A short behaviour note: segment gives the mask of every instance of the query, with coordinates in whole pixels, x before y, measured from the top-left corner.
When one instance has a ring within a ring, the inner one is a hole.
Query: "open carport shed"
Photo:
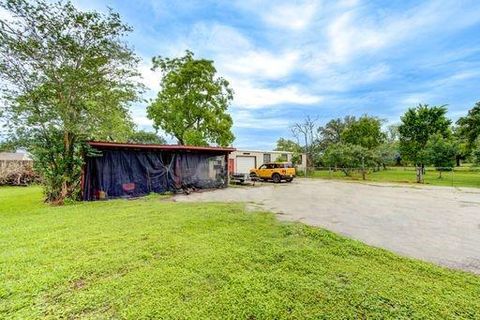
[[[152,193],[176,192],[184,190],[222,188],[228,186],[228,156],[235,148],[205,147],[200,147],[176,145],[163,145],[99,142],[93,141],[88,143],[94,151],[85,156],[85,164],[82,176],[82,196],[84,200],[92,200],[143,196]]]

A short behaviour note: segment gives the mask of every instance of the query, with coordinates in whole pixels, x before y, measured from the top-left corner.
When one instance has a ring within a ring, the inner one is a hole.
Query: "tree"
[[[340,137],[342,142],[361,146],[370,150],[375,148],[384,142],[386,137],[381,128],[382,124],[382,120],[378,118],[365,115],[356,120],[354,120],[347,124],[343,131],[341,132]]]
[[[279,151],[286,151],[293,152],[292,159],[292,163],[295,164],[299,163],[301,159],[302,148],[299,144],[294,141],[288,139],[280,138],[276,141],[276,146],[274,150]]]
[[[313,118],[307,115],[302,122],[298,122],[294,124],[291,128],[292,134],[297,140],[297,144],[301,145],[300,144],[300,139],[304,144],[304,151],[306,155],[306,161],[307,167],[312,161],[313,150],[314,148],[313,142],[315,139],[315,129],[317,118]],[[305,175],[307,174],[307,170],[305,170]]]
[[[395,142],[386,142],[373,149],[373,151],[380,167],[381,165],[385,170],[387,165],[399,165],[400,159],[398,148],[398,144]]]
[[[439,178],[442,178],[442,171],[450,171],[455,164],[455,157],[457,153],[457,147],[452,139],[448,138],[444,138],[442,135],[437,133],[431,136],[427,142],[425,148],[423,152],[427,163],[436,167],[436,170],[439,171]]]
[[[15,152],[16,150],[16,144],[12,141],[8,141],[9,140],[5,141],[0,141],[0,152]]]
[[[78,194],[83,152],[87,151],[84,141],[88,139],[125,140],[131,133],[133,126],[128,110],[129,103],[137,99],[140,88],[136,80],[138,59],[122,40],[125,34],[132,30],[122,22],[118,14],[110,11],[106,14],[95,12],[80,12],[69,2],[56,2],[16,0],[0,1],[0,6],[12,13],[14,20],[0,20],[0,75],[2,87],[2,96],[5,103],[3,114],[8,129],[9,141],[15,141],[17,145],[26,148],[33,156],[36,168],[43,178],[47,200],[62,203],[66,197],[74,197]]]
[[[325,150],[329,145],[341,142],[341,136],[343,131],[352,123],[356,121],[356,118],[353,116],[345,116],[343,119],[339,118],[331,120],[324,125],[326,126],[322,126],[317,129],[318,137],[318,145],[321,150]]]
[[[350,176],[352,171],[358,168],[362,168],[366,165],[372,165],[374,162],[374,157],[372,153],[367,149],[361,146],[347,143],[337,143],[329,146],[326,150],[323,156],[324,161],[327,165],[332,167],[339,168],[346,176]]]
[[[456,166],[460,166],[461,165],[461,161],[466,160],[471,153],[472,151],[472,144],[468,142],[466,138],[460,131],[459,126],[455,126],[452,128],[453,138],[457,147],[457,153],[455,157],[456,159]]]
[[[154,132],[149,132],[142,130],[141,130],[133,132],[129,137],[128,140],[130,143],[151,144],[166,144],[166,140],[162,137],[158,135]]]
[[[155,129],[160,128],[177,139],[180,145],[207,145],[212,142],[223,147],[229,145],[234,141],[234,136],[231,130],[233,122],[227,110],[233,98],[233,92],[229,85],[228,81],[221,77],[216,77],[216,70],[212,61],[204,59],[195,59],[193,52],[187,51],[184,57],[170,59],[158,56],[153,59],[153,70],[159,69],[162,73],[161,89],[156,98],[147,108],[148,117],[153,120]]]
[[[480,137],[474,144],[472,152],[472,159],[474,164],[476,165],[480,165]]]
[[[451,120],[446,118],[447,110],[445,106],[431,106],[421,104],[415,108],[409,108],[405,114],[401,118],[401,123],[398,128],[399,132],[400,150],[402,157],[420,167],[422,169],[418,169],[417,182],[423,181],[423,177],[424,165],[426,160],[424,150],[428,141],[433,134],[440,134],[443,138],[447,138],[451,136]]]
[[[387,127],[385,135],[387,142],[397,142],[399,139],[399,125],[397,124],[393,124],[388,126]]]
[[[459,135],[463,137],[468,143],[469,147],[473,146],[475,142],[480,136],[480,102],[477,102],[473,108],[469,111],[467,116],[459,118],[457,122]]]
[[[281,151],[298,152],[296,153],[302,152],[302,148],[299,144],[292,140],[281,138],[279,138],[276,143],[275,151]]]

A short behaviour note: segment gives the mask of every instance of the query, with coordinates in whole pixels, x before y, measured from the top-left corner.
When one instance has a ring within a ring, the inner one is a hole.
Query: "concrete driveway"
[[[298,221],[315,226],[319,226],[377,247],[381,247],[403,255],[425,260],[449,267],[480,273],[480,189],[457,189],[445,187],[426,187],[389,184],[367,184],[326,180],[298,179],[291,183],[274,184],[266,183],[260,186],[250,187],[234,187],[208,192],[194,193],[187,196],[180,195],[175,197],[175,201],[184,201],[247,202],[262,209],[279,213],[278,217],[283,220]]]

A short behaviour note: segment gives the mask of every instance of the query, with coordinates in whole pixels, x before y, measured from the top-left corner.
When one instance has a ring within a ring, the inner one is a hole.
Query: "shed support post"
[[[228,163],[229,157],[229,153],[226,153],[225,156],[225,169],[224,167],[226,175],[226,176],[224,184],[224,187],[228,187],[229,181]]]

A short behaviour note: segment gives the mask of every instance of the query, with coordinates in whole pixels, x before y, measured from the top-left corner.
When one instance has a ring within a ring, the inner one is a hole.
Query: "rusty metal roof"
[[[170,151],[194,151],[217,152],[228,153],[232,152],[236,150],[235,148],[225,147],[203,147],[199,146],[177,145],[167,145],[151,144],[129,143],[110,142],[98,141],[89,141],[88,143],[91,147],[105,149],[144,149]]]

